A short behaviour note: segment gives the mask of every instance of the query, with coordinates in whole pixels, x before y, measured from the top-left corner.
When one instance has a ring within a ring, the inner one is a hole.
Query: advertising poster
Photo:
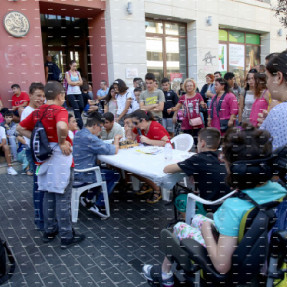
[[[218,70],[221,72],[226,72],[227,70],[227,45],[225,44],[219,44],[219,48],[218,53],[219,57],[218,58]]]
[[[233,44],[229,44],[229,66],[232,66],[233,68],[244,69],[245,53],[245,46],[243,45]]]

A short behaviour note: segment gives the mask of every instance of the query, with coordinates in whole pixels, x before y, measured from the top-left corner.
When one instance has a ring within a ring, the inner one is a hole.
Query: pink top
[[[250,115],[250,122],[253,126],[257,127],[258,123],[258,115],[260,112],[261,114],[263,110],[267,110],[268,108],[268,103],[264,97],[264,93],[265,94],[267,90],[265,90],[262,94],[260,98],[257,98],[253,104],[252,107]]]
[[[186,95],[181,96],[179,100],[179,104],[180,103],[183,105],[184,111],[182,123],[181,128],[183,130],[187,130],[203,128],[204,126],[203,124],[199,126],[191,126],[189,123],[189,119],[200,117],[200,102],[204,101],[202,97],[199,93],[197,93],[191,98],[186,98]]]
[[[4,122],[4,118],[2,114],[0,112],[0,123]]]
[[[216,106],[218,105],[220,98],[219,96],[217,99],[217,103],[213,105],[213,117],[211,121],[211,127],[218,128],[216,129],[220,130],[220,120],[227,119],[229,119],[231,115],[237,115],[238,113],[238,103],[236,97],[233,93],[227,93],[224,98],[223,102],[222,102],[220,111],[219,112],[219,118],[218,118],[216,110]],[[211,106],[209,110],[208,111],[209,116],[211,113]]]

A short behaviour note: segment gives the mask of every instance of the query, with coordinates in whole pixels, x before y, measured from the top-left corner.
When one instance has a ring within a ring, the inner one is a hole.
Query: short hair
[[[107,85],[107,81],[105,80],[101,80],[101,83],[104,83],[104,85]]]
[[[11,89],[16,88],[21,89],[19,85],[20,84],[13,84],[11,87]]]
[[[65,93],[63,86],[59,82],[55,81],[49,81],[46,85],[44,89],[46,99],[49,100],[55,100],[58,95],[62,93]]]
[[[134,92],[142,92],[142,88],[138,87],[134,89]]]
[[[200,139],[205,141],[207,145],[207,148],[212,149],[218,149],[220,144],[221,136],[220,132],[218,129],[210,127],[205,128],[201,129],[198,135],[198,136]]]
[[[145,80],[151,80],[155,81],[155,75],[152,73],[147,73],[145,76]]]
[[[133,79],[133,83],[137,82],[138,81],[142,81],[142,78],[138,77],[136,77]]]
[[[284,77],[285,82],[287,82],[287,69],[286,65],[287,57],[287,50],[284,51],[280,53],[275,53],[277,54],[273,56],[266,66],[266,70],[272,75],[274,75],[280,72],[283,74],[283,79]]]
[[[130,114],[126,114],[124,117],[124,120],[129,119],[131,119],[133,117],[131,112]]]
[[[82,87],[82,91],[88,91],[89,89],[89,85],[86,81],[85,83],[83,83]]]
[[[14,113],[13,115],[13,111],[9,110],[8,110],[4,113],[4,117],[13,117]]]
[[[264,183],[272,178],[273,174],[271,170],[272,166],[263,162],[272,155],[272,139],[270,133],[266,130],[261,130],[254,127],[251,124],[243,123],[242,127],[237,127],[229,128],[223,140],[223,151],[224,157],[229,166],[230,172],[226,178],[227,184],[236,189],[247,189],[254,188],[258,185]],[[235,167],[239,165],[238,161],[245,161],[245,171],[248,167],[248,160],[252,168],[260,169],[262,163],[262,171],[258,172],[246,172],[240,173]],[[254,163],[256,160],[258,163]]]
[[[31,84],[29,88],[29,94],[32,95],[36,90],[40,90],[44,92],[44,85],[40,82],[35,82],[31,83]]]
[[[196,87],[196,82],[192,79],[191,78],[187,78],[184,82],[183,85],[183,89],[186,93],[186,86],[188,82],[192,82],[194,86],[194,91],[196,91],[197,85]]]
[[[95,111],[91,113],[90,113],[87,118],[87,121],[85,126],[88,127],[93,127],[95,125],[100,125],[104,123],[104,118],[102,118],[101,114],[99,112]]]
[[[151,111],[146,111],[139,109],[137,110],[135,110],[132,114],[131,112],[131,116],[137,118],[138,120],[142,120],[145,119],[147,121],[153,121],[155,120],[153,115]]]
[[[235,77],[234,73],[230,72],[227,72],[224,76],[224,80],[228,81],[229,80],[233,79]]]
[[[161,80],[161,84],[168,83],[169,83],[169,79],[168,78],[164,78]]]
[[[220,74],[218,75],[222,76],[220,71],[218,71],[214,72],[214,76],[216,74]]]
[[[74,115],[73,114],[69,114],[68,117],[68,123],[73,116],[74,118]]]
[[[103,118],[108,121],[111,122],[115,121],[114,120],[114,116],[113,113],[109,112],[107,112],[103,114]]]

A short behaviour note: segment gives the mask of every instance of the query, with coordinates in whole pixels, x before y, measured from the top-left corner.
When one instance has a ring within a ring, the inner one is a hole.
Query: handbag
[[[224,120],[220,120],[220,131],[222,132],[226,132],[228,128],[228,125],[229,119],[222,119]]]
[[[191,119],[189,113],[188,109],[188,105],[186,97],[185,98],[186,106],[188,119],[189,121],[189,125],[193,127],[200,126],[204,123],[203,122],[201,116],[194,118]]]

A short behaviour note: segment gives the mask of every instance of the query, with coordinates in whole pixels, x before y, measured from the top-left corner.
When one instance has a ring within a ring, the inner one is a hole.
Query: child
[[[26,142],[23,136],[17,136],[18,145],[17,154],[17,159],[21,164],[22,162],[22,170],[29,176],[33,176],[33,172],[31,172],[29,166],[29,162],[26,155]]]
[[[68,134],[71,140],[73,141],[74,137],[75,134],[78,129],[77,121],[76,121],[75,117],[71,114],[69,114],[68,119],[68,124],[69,132]]]
[[[240,190],[248,195],[259,204],[270,202],[285,196],[287,192],[285,188],[278,183],[270,181],[273,175],[272,165],[260,165],[270,159],[272,152],[272,141],[269,132],[263,130],[259,130],[250,125],[244,125],[242,129],[232,128],[227,131],[223,144],[223,150],[224,158],[228,175],[226,179],[228,183],[232,188]],[[197,223],[191,225],[181,222],[177,223],[174,228],[174,233],[179,240],[186,238],[191,238],[197,241],[202,245],[206,247],[208,255],[216,271],[225,274],[232,268],[232,256],[238,244],[238,240],[240,223],[244,215],[249,209],[253,207],[253,204],[238,197],[230,197],[222,205],[214,214],[214,221],[208,220],[201,215],[196,216]],[[171,262],[165,257],[159,276],[161,276],[163,286],[173,286],[174,281],[171,269]],[[153,275],[154,266],[150,265],[144,265],[143,270],[144,276],[149,280],[154,281]],[[242,164],[247,168],[245,173],[238,172]],[[213,233],[214,226],[218,234]]]
[[[16,132],[16,125],[14,121],[13,123],[13,112],[11,111],[7,111],[4,116],[4,122],[0,125],[5,128],[6,136],[8,140],[8,144],[9,144],[12,156],[12,161],[17,161],[17,155]]]
[[[140,95],[142,91],[142,89],[138,87],[134,89],[134,99],[132,103],[133,111],[134,111],[140,108],[140,103],[139,105],[140,99]]]

